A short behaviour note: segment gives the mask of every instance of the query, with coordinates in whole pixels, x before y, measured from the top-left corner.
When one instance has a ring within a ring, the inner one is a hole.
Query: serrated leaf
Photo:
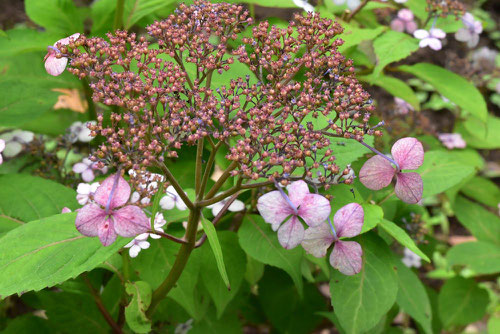
[[[284,249],[279,243],[276,233],[272,231],[270,225],[265,223],[263,219],[258,215],[247,215],[238,231],[239,242],[243,250],[249,255],[260,262],[280,268],[284,270],[290,275],[296,286],[299,294],[302,294],[303,284],[301,270],[301,265],[304,252],[302,248],[298,247],[291,250]]]
[[[363,250],[363,266],[361,272],[350,277],[334,270],[330,282],[331,300],[338,320],[347,333],[353,334],[366,332],[375,326],[394,304],[397,294],[397,279],[392,260],[392,254],[385,242],[373,233],[366,233],[355,239],[361,243]]]
[[[65,213],[31,222],[23,225],[5,234],[0,240],[0,296],[6,296],[16,293],[33,290],[38,290],[56,285],[76,276],[83,272],[91,270],[103,262],[127,243],[128,239],[119,238],[115,243],[107,247],[102,246],[98,239],[83,236],[75,228],[76,213]]]
[[[479,240],[489,242],[500,245],[500,218],[496,215],[488,211],[479,205],[468,200],[461,196],[458,196],[453,205],[453,209],[458,220],[465,227]]]
[[[377,57],[377,64],[373,71],[373,76],[378,76],[387,65],[393,62],[398,61],[409,56],[410,55],[419,48],[417,40],[410,35],[400,32],[389,30],[384,33],[375,39],[373,43],[374,50]]]
[[[382,228],[394,238],[402,245],[409,249],[416,254],[426,261],[430,263],[430,259],[417,247],[415,243],[405,231],[400,227],[394,223],[385,219],[382,219],[379,224]]]
[[[228,278],[226,269],[225,267],[223,255],[220,243],[215,228],[211,222],[202,216],[201,219],[201,223],[205,232],[214,256],[216,261],[217,267],[222,279],[226,285],[227,289],[230,290],[231,286]]]
[[[132,299],[125,309],[125,316],[128,326],[136,333],[149,333],[151,329],[151,321],[147,317],[145,313],[151,302],[152,290],[149,284],[143,281],[136,281],[138,282],[125,283],[125,287],[127,294],[131,295]]]
[[[469,242],[456,245],[449,250],[446,256],[449,266],[458,265],[464,265],[471,269],[477,274],[492,274],[500,272],[500,246],[491,243],[478,241],[480,242]]]

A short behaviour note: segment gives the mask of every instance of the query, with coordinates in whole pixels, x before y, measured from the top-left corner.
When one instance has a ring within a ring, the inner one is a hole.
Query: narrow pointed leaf
[[[201,218],[201,223],[206,234],[210,245],[216,260],[217,267],[222,278],[229,291],[231,288],[230,284],[224,262],[222,251],[218,237],[215,228],[211,222],[204,217]]]

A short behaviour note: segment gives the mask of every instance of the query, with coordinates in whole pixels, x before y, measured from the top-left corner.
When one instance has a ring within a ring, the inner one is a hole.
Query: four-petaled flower
[[[395,175],[396,177],[396,183],[395,190],[396,196],[405,202],[415,204],[421,200],[423,191],[423,184],[421,176],[417,173],[413,172],[409,172],[403,173],[402,170],[414,170],[422,165],[424,158],[424,153],[422,144],[416,138],[407,137],[396,141],[391,150],[393,161],[387,157],[378,155],[374,156],[365,162],[359,173],[359,178],[362,184],[368,188],[374,190],[379,190],[389,185]],[[395,163],[396,169],[392,166],[391,162]]]
[[[34,137],[34,133],[29,131],[17,130],[7,132],[1,135],[0,138],[4,140],[5,148],[3,154],[6,158],[11,158],[16,156],[22,151],[24,146],[29,143],[33,141]]]
[[[466,143],[462,137],[461,134],[457,133],[440,133],[439,135],[438,133],[438,138],[442,143],[445,146],[449,149],[458,148],[464,148],[466,147]]]
[[[80,33],[76,33],[70,36],[59,40],[52,46],[47,47],[48,52],[44,59],[45,63],[45,68],[48,74],[53,76],[57,76],[61,74],[65,69],[68,62],[67,56],[61,55],[58,59],[56,54],[60,54],[60,52],[57,45],[63,46],[67,45],[75,41],[80,37]]]
[[[353,275],[359,273],[362,267],[362,249],[360,243],[353,241],[348,241],[338,240],[342,237],[354,237],[360,234],[363,225],[364,217],[364,212],[362,206],[356,203],[351,203],[344,206],[336,212],[333,219],[336,233],[336,237],[332,232],[329,223],[323,223],[316,227],[308,228],[305,232],[304,239],[301,246],[309,253],[316,257],[322,257],[326,256],[327,251],[331,244],[335,242],[334,247],[330,255],[329,261],[331,265],[345,275]]]
[[[82,179],[86,182],[90,182],[93,181],[95,177],[94,172],[95,170],[99,170],[102,174],[106,174],[108,170],[106,166],[102,168],[97,168],[97,162],[93,162],[89,159],[88,158],[84,158],[81,162],[75,164],[72,169],[74,173],[81,174]]]
[[[457,41],[463,42],[467,42],[467,47],[471,48],[475,47],[479,41],[479,36],[482,32],[483,28],[482,27],[482,22],[474,20],[473,14],[467,13],[463,15],[462,20],[464,27],[460,29],[455,33],[455,37]]]
[[[187,209],[186,205],[173,186],[168,186],[166,190],[166,195],[161,199],[159,203],[162,209],[166,210],[170,210],[174,208],[176,206],[179,210],[183,211]]]
[[[95,203],[89,203],[79,210],[75,223],[78,231],[84,235],[92,237],[98,236],[103,245],[107,246],[113,243],[118,235],[125,237],[134,237],[149,230],[150,226],[149,219],[139,206],[130,205],[124,206],[127,202],[130,196],[131,190],[129,185],[121,175],[117,173],[104,180],[95,193],[94,198]]]
[[[402,32],[406,31],[411,34],[417,29],[417,25],[415,21],[414,20],[414,16],[411,10],[407,9],[402,9],[398,11],[397,18],[394,19],[391,23],[391,29],[397,31]]]
[[[229,199],[230,198],[227,198],[214,204],[207,206],[207,208],[212,209],[212,214],[216,217],[223,208]],[[236,212],[243,211],[245,207],[244,203],[242,201],[235,199],[229,206],[227,210],[231,211],[232,212]]]
[[[99,182],[95,182],[91,184],[85,183],[79,183],[78,187],[77,188],[77,194],[76,198],[79,204],[81,205],[85,205],[89,201],[91,196],[95,196],[94,195],[99,186]]]
[[[331,209],[329,201],[324,197],[320,195],[310,193],[306,182],[300,180],[287,185],[288,197],[280,187],[279,190],[272,191],[262,196],[258,199],[257,208],[264,220],[269,223],[274,231],[278,230],[278,238],[281,245],[287,249],[292,249],[302,242],[304,235],[304,228],[299,218],[300,216],[308,226],[313,227],[320,225],[327,219],[330,213]],[[281,224],[286,220],[285,224]]]
[[[432,28],[428,31],[421,29],[416,30],[413,34],[415,38],[420,39],[419,44],[420,48],[424,48],[428,46],[432,49],[436,51],[442,49],[442,44],[441,39],[444,39],[446,36],[446,34],[442,29]]]
[[[161,237],[160,235],[152,233],[142,233],[136,237],[130,242],[123,247],[129,248],[129,253],[130,257],[135,258],[139,253],[142,249],[146,249],[150,247],[150,243],[147,241],[148,237],[155,239],[160,239]],[[166,224],[166,220],[164,218],[162,213],[156,213],[154,223],[154,229],[161,232],[165,232],[162,227]]]

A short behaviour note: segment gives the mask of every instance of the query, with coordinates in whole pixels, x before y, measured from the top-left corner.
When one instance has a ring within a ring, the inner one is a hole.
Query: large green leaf
[[[500,148],[500,117],[496,117],[489,114],[485,123],[475,117],[469,117],[462,121],[456,122],[455,131],[462,135],[468,146],[483,149],[496,149]]]
[[[476,200],[484,204],[494,208],[500,203],[500,188],[492,181],[488,179],[481,177],[477,176],[469,180],[468,180],[460,190],[467,196]]]
[[[216,262],[214,257],[208,249],[210,246],[205,243],[201,250],[201,272],[203,272],[201,279],[213,301],[217,310],[217,317],[220,318],[229,302],[233,299],[238,292],[244,277],[246,266],[246,255],[240,247],[238,242],[238,238],[234,232],[226,231],[218,232],[219,239],[224,257],[224,261],[227,265],[227,273],[229,281],[231,284],[231,290],[228,290],[226,285],[222,279],[218,279],[219,274]]]
[[[413,65],[405,65],[398,67],[402,71],[410,73],[432,85],[439,93],[465,110],[485,122],[488,114],[486,103],[482,95],[474,85],[464,78],[454,73],[439,66],[427,63],[420,63]]]
[[[83,32],[83,19],[79,14],[77,8],[73,0],[25,0],[25,9],[27,14],[32,21],[43,27],[48,31],[69,35],[79,32]]]
[[[415,243],[405,231],[400,227],[394,223],[383,218],[379,223],[379,225],[402,245],[409,249],[416,254],[426,261],[430,263],[430,259],[417,247]]]
[[[468,200],[461,196],[458,196],[453,205],[453,209],[459,222],[469,230],[478,240],[494,243],[500,246],[500,218],[496,215],[488,211],[481,206]]]
[[[58,284],[76,276],[83,272],[91,270],[103,262],[127,243],[127,239],[119,238],[112,246],[104,247],[97,238],[91,238],[81,235],[76,229],[74,224],[76,213],[68,213],[49,217],[23,225],[5,234],[0,240],[0,297],[31,290],[38,290]]]
[[[442,287],[439,294],[439,314],[445,328],[455,325],[466,325],[481,319],[485,315],[487,306],[489,302],[488,294],[485,289],[481,289],[473,279],[467,279],[460,277],[454,277],[446,282]]]
[[[401,308],[420,324],[426,333],[431,334],[433,333],[432,328],[432,310],[429,298],[423,284],[414,272],[403,264],[399,259],[395,259],[396,269],[397,267],[398,287],[399,287],[396,301]]]
[[[381,26],[377,28],[373,29],[364,29],[346,25],[344,24],[345,31],[338,37],[345,41],[343,45],[339,47],[339,51],[343,52],[344,51],[353,46],[357,45],[361,42],[367,40],[372,40],[382,33],[385,29],[385,27]]]
[[[423,198],[440,193],[456,185],[469,176],[474,172],[474,167],[462,164],[460,160],[456,159],[452,152],[451,153],[440,151],[429,151],[425,153],[423,165],[418,170],[422,177],[424,186],[423,193]]]
[[[377,64],[373,71],[374,76],[378,76],[386,66],[391,63],[407,57],[419,48],[417,40],[410,35],[400,32],[389,30],[384,33],[375,39],[373,43],[374,50],[377,57]]]
[[[396,299],[398,288],[397,276],[394,269],[391,252],[385,242],[373,233],[367,233],[356,239],[361,243],[363,250],[363,266],[361,272],[352,276],[346,276],[334,269],[330,283],[330,288],[335,315],[346,332],[354,334],[367,332],[377,324],[393,305]]]
[[[383,218],[384,214],[383,210],[380,206],[372,204],[362,204],[363,209],[364,213],[364,220],[361,233],[364,233],[372,229],[378,225],[376,224],[379,224]]]
[[[464,265],[470,268],[477,274],[492,274],[500,272],[500,246],[487,242],[480,242],[470,242],[459,244],[453,247],[448,251],[447,256],[448,263],[450,266],[457,265]]]
[[[128,29],[134,25],[138,21],[142,18],[157,11],[158,10],[173,3],[173,0],[125,0],[123,23],[125,29]]]
[[[403,81],[394,77],[381,74],[376,77],[372,75],[361,77],[358,79],[366,81],[372,85],[378,86],[384,89],[392,95],[401,98],[407,102],[418,111],[420,108],[420,104],[418,99],[416,95],[410,86]]]
[[[21,53],[37,51],[45,52],[47,50],[47,46],[52,45],[59,39],[61,38],[61,35],[52,33],[38,31],[34,29],[22,28],[16,28],[7,31],[4,37],[0,36],[0,57],[11,56],[17,55]],[[7,64],[2,63],[2,68]],[[43,68],[40,64],[37,65]]]
[[[151,302],[152,294],[152,290],[149,284],[143,281],[136,282],[126,282],[126,292],[133,297],[125,309],[125,316],[128,326],[136,333],[149,333],[151,329],[151,321],[147,317],[145,313]]]
[[[214,225],[204,217],[202,215],[201,223],[206,234],[209,243],[216,261],[216,264],[221,277],[225,284],[229,291],[231,287],[227,274],[222,251],[220,243]]]
[[[284,249],[279,243],[276,232],[272,231],[270,225],[265,223],[263,219],[258,215],[247,215],[238,231],[239,242],[243,250],[249,255],[255,259],[266,264],[275,266],[284,270],[291,276],[300,294],[302,294],[303,284],[301,270],[301,265],[304,252],[302,248],[298,247],[291,250]]]

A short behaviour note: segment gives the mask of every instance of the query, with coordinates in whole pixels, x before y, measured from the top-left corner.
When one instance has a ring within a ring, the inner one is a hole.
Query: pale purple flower
[[[411,10],[405,8],[398,11],[397,17],[391,22],[391,29],[396,31],[403,32],[405,31],[411,34],[417,29],[417,25],[415,21],[414,20],[414,16]]]
[[[393,160],[381,155],[376,155],[367,160],[361,169],[359,174],[359,178],[362,184],[368,188],[374,190],[379,190],[389,185],[394,177],[396,177],[396,183],[395,190],[396,196],[405,202],[412,204],[418,203],[421,200],[423,192],[423,182],[421,177],[418,173],[412,172],[402,172],[402,170],[414,170],[422,165],[424,158],[424,152],[422,144],[416,138],[407,137],[399,140],[394,144],[391,150]],[[397,166],[395,167],[390,163],[392,162]]]
[[[76,163],[73,167],[73,172],[78,173],[76,174],[81,174],[83,181],[88,182],[92,182],[95,178],[95,176],[94,171],[99,170],[102,174],[106,174],[108,169],[106,166],[102,168],[97,168],[97,162],[92,162],[89,158],[85,158],[81,161],[83,162]]]
[[[356,9],[361,3],[361,0],[333,0],[333,3],[340,6],[341,5],[346,4],[349,9],[352,10]]]
[[[103,245],[107,246],[113,243],[118,235],[125,237],[134,237],[149,230],[150,226],[149,220],[140,207],[132,205],[125,205],[129,199],[131,191],[130,186],[122,176],[117,173],[106,178],[96,191],[94,197],[94,202],[89,203],[79,210],[75,224],[78,231],[86,236],[93,237],[98,236]]]
[[[183,211],[187,209],[186,205],[173,186],[168,186],[166,190],[166,195],[161,199],[159,203],[162,209],[165,210],[170,210],[174,208],[176,206],[179,210]]]
[[[148,237],[148,233],[143,233],[134,238],[134,239],[124,246],[125,248],[129,248],[129,254],[131,258],[134,258],[138,256],[139,252],[143,249],[148,249],[150,246],[150,242],[146,241]]]
[[[95,182],[91,184],[85,183],[79,183],[78,187],[77,188],[77,194],[76,198],[78,202],[80,205],[84,205],[88,203],[91,197],[93,197],[100,184],[98,183],[100,182]]]
[[[156,213],[154,223],[154,230],[162,232],[164,232],[163,227],[166,223],[166,221],[162,213]],[[151,233],[150,236],[154,239],[159,239],[162,237],[159,235]]]
[[[0,140],[0,164],[4,163],[3,162],[3,158],[1,153],[4,151],[5,147],[5,141],[1,139]]]
[[[352,241],[345,241],[338,239],[342,237],[353,237],[359,235],[362,229],[364,218],[364,212],[362,207],[356,203],[351,203],[344,206],[336,212],[333,220],[336,233],[332,233],[331,226],[327,223],[323,223],[318,226],[309,228],[305,232],[302,247],[310,254],[316,257],[322,257],[326,256],[327,251],[331,244],[335,242],[334,247],[330,255],[329,262],[336,269],[346,275],[353,275],[359,273],[362,267],[362,249],[359,243]]]
[[[302,218],[308,226],[313,227],[317,226],[326,221],[330,213],[331,209],[329,201],[323,196],[310,193],[307,185],[303,180],[290,183],[287,187],[288,197],[280,187],[279,190],[272,191],[262,196],[258,199],[257,208],[264,220],[269,223],[274,231],[278,230],[278,238],[281,245],[287,249],[292,249],[302,242],[304,235],[304,228],[298,217]]]
[[[77,121],[72,124],[68,129],[69,133],[69,140],[73,143],[77,142],[77,141],[85,143],[89,142],[94,138],[91,136],[91,132],[88,127],[89,123],[94,125],[97,123],[95,121],[91,121],[84,123]]]
[[[432,49],[436,51],[442,49],[442,44],[441,39],[444,39],[446,36],[446,34],[442,29],[432,28],[428,31],[421,29],[416,30],[413,34],[415,38],[420,39],[419,44],[420,48],[424,48],[428,46]]]
[[[207,208],[212,209],[212,215],[217,216],[229,199],[230,198],[227,198],[223,200],[211,205],[207,206]],[[228,208],[228,210],[232,212],[236,212],[243,211],[245,207],[243,202],[239,200],[234,200]]]
[[[460,148],[464,148],[466,147],[466,143],[463,139],[460,133],[441,133],[439,135],[438,133],[438,138],[442,143],[443,145],[449,149]]]
[[[402,261],[407,267],[412,268],[410,267],[420,268],[421,264],[421,260],[420,256],[419,256],[407,248],[405,248],[404,251],[404,258],[403,256]]]
[[[457,41],[463,42],[467,42],[467,47],[471,48],[475,47],[479,41],[479,36],[482,32],[483,28],[482,27],[482,22],[474,20],[473,15],[469,13],[465,13],[462,18],[462,21],[465,27],[460,29],[454,34]]]
[[[395,111],[397,114],[404,115],[408,114],[410,111],[414,111],[414,109],[409,103],[402,99],[400,98],[396,97],[394,98],[395,104]]]
[[[52,46],[47,47],[48,52],[44,58],[45,64],[45,68],[48,74],[53,76],[57,76],[61,74],[65,69],[68,62],[68,58],[64,55],[58,59],[56,54],[60,53],[58,48],[58,44],[64,46],[69,44],[75,41],[80,37],[80,33],[76,33],[70,36],[59,40]]]
[[[29,131],[18,130],[14,130],[9,132],[3,133],[0,137],[4,142],[5,146],[4,148],[3,155],[7,158],[11,158],[17,156],[23,149],[25,145],[33,141],[34,137],[34,133]]]

